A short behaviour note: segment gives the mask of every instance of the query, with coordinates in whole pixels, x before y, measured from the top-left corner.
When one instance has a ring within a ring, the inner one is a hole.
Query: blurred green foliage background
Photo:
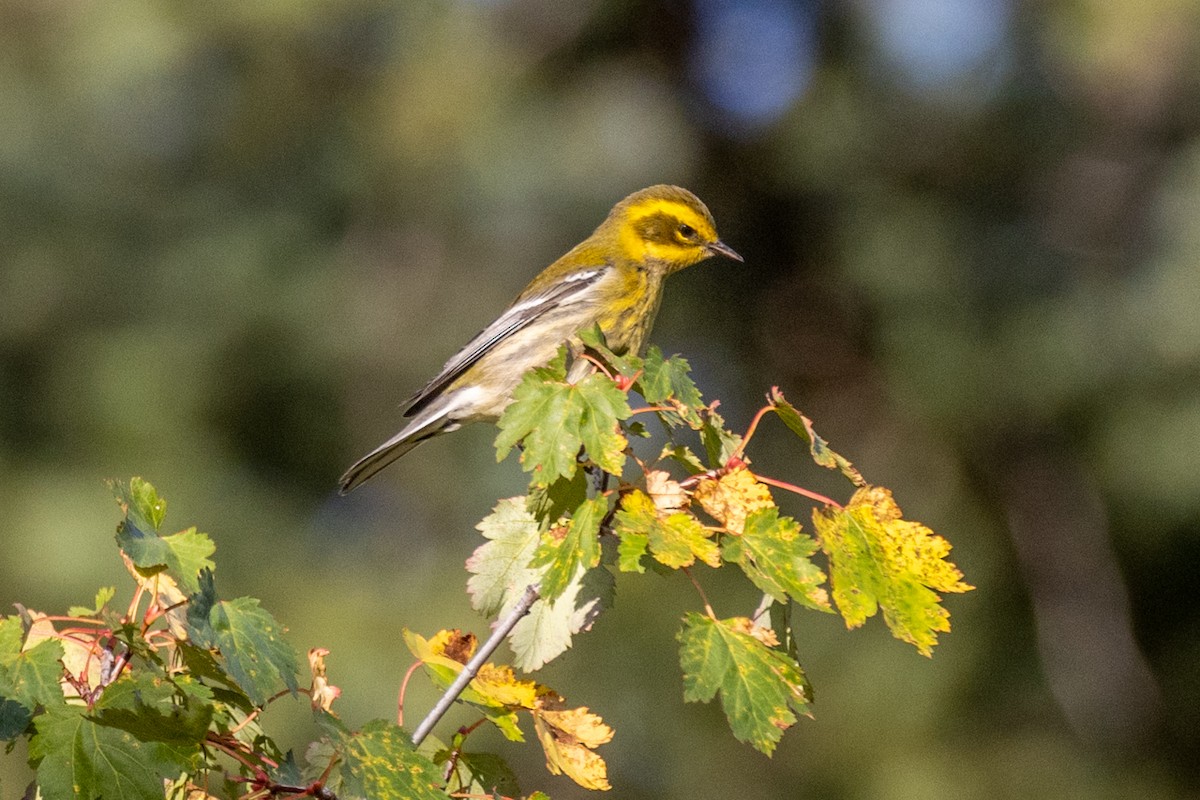
[[[515,463],[495,464],[484,425],[426,445],[345,500],[333,493],[340,470],[398,428],[397,406],[551,260],[588,233],[617,199],[652,182],[680,182],[704,197],[745,266],[710,262],[673,278],[653,341],[689,357],[702,387],[740,427],[775,383],[875,482],[892,487],[906,514],[948,537],[975,593],[947,600],[955,627],[929,662],[890,638],[877,620],[851,636],[832,617],[800,615],[801,657],[817,690],[816,719],[801,721],[770,761],[731,739],[718,707],[682,705],[673,632],[697,598],[683,579],[621,578],[617,606],[539,677],[617,727],[605,754],[618,798],[1192,798],[1200,788],[1200,614],[1194,590],[1200,540],[1200,5],[1194,0],[881,0],[508,1],[183,3],[172,0],[0,1],[0,601],[59,611],[123,577],[110,534],[118,517],[102,479],[142,474],[169,500],[168,528],[198,524],[217,540],[218,588],[226,597],[252,593],[289,626],[297,649],[324,645],[350,723],[391,715],[407,656],[400,628],[487,627],[468,607],[462,563],[479,541],[472,525],[524,482]],[[827,488],[782,427],[753,454],[762,472]],[[587,794],[545,774],[536,750],[485,739],[556,800]],[[28,778],[20,752],[0,759],[0,796],[17,798]],[[711,578],[720,614],[746,613],[756,599]],[[302,704],[283,702],[266,723],[306,736]],[[426,709],[433,695],[414,693],[410,708]]]

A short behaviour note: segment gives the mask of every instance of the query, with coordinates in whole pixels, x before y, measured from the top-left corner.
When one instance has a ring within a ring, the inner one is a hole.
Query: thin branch
[[[703,589],[696,578],[692,574],[690,570],[686,567],[680,567],[681,571],[689,578],[698,592],[704,604],[705,610],[708,616],[713,620],[717,619],[715,612],[710,603]]]
[[[519,620],[527,614],[533,604],[539,597],[538,586],[530,585],[525,590],[524,594],[508,615],[497,626],[488,639],[465,666],[462,671],[419,725],[413,735],[413,743],[416,747],[424,740],[434,726],[444,715],[478,673],[485,662],[508,635]]]

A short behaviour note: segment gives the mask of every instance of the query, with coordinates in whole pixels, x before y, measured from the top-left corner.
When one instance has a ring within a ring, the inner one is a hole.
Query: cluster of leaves
[[[485,614],[504,613],[530,584],[540,587],[540,598],[509,639],[519,668],[534,670],[570,647],[572,636],[588,628],[613,599],[614,573],[683,572],[696,584],[705,611],[686,613],[678,635],[686,701],[708,701],[719,696],[735,736],[769,755],[798,714],[807,714],[811,695],[791,634],[791,605],[839,615],[853,629],[880,611],[893,634],[927,656],[951,625],[938,593],[970,590],[947,556],[950,545],[923,525],[905,520],[888,489],[869,485],[849,461],[832,450],[803,415],[774,388],[743,436],[728,430],[714,403],[705,405],[683,358],[666,358],[652,347],[644,359],[611,353],[597,330],[584,335],[583,355],[599,368],[579,381],[569,381],[565,351],[552,363],[527,374],[500,420],[496,448],[501,460],[520,442],[520,465],[531,476],[527,495],[503,500],[478,527],[487,539],[467,562],[473,606]],[[802,439],[816,464],[842,473],[854,489],[846,504],[753,471],[746,450],[762,418],[771,412]],[[697,581],[700,564],[712,569],[734,564],[765,596],[754,614],[719,618]],[[812,536],[776,506],[770,487],[799,493],[814,502]],[[657,416],[667,438],[657,458],[646,462],[632,454],[630,438],[650,436],[637,417]],[[633,409],[629,392],[639,393],[648,405]]]
[[[135,477],[128,486],[113,484],[124,514],[115,538],[133,583],[131,600],[122,608],[114,608],[115,588],[101,588],[90,607],[71,607],[66,615],[53,616],[19,607],[18,614],[0,617],[0,742],[26,737],[38,795],[46,800],[102,798],[106,800],[242,798],[305,796],[324,798],[445,798],[447,794],[504,797],[520,797],[515,777],[497,756],[464,752],[461,734],[448,746],[430,740],[421,750],[397,723],[378,719],[352,731],[331,708],[341,691],[328,682],[324,648],[309,651],[310,684],[300,686],[298,655],[284,640],[282,626],[253,598],[220,599],[215,589],[212,539],[193,528],[164,536],[161,529],[167,505],[151,485]],[[509,706],[529,709],[551,768],[604,788],[603,762],[591,763],[587,754],[612,733],[585,709],[569,709],[552,689],[516,680],[509,668],[489,666],[467,699],[479,702],[510,738],[521,739],[514,715],[497,710]],[[263,712],[280,698],[307,695],[322,735],[300,758],[279,748],[263,728]],[[440,634],[431,645],[412,635],[436,676],[457,664],[448,655],[449,634]]]
[[[685,575],[697,589],[700,609],[685,612],[678,636],[685,700],[707,702],[719,697],[735,737],[768,754],[809,706],[812,697],[792,633],[792,607],[839,614],[852,629],[879,612],[894,635],[929,656],[950,619],[938,593],[970,590],[947,557],[950,544],[919,523],[905,520],[887,488],[871,486],[775,388],[742,436],[729,430],[713,404],[705,404],[684,360],[651,348],[645,358],[616,355],[593,330],[577,357],[597,366],[589,375],[569,374],[566,349],[553,362],[524,376],[500,422],[496,446],[499,461],[520,444],[520,465],[531,477],[526,495],[502,500],[478,526],[486,539],[468,560],[468,592],[476,610],[515,622],[508,639],[518,669],[531,672],[562,653],[613,601],[616,573]],[[416,660],[402,680],[399,719],[373,721],[353,731],[331,708],[341,691],[327,680],[324,649],[309,651],[310,685],[299,685],[299,660],[273,617],[253,598],[220,599],[215,590],[212,539],[193,528],[164,536],[165,503],[147,482],[113,485],[123,512],[116,539],[133,584],[132,598],[122,610],[113,607],[116,589],[101,589],[92,604],[55,617],[24,609],[0,620],[0,741],[25,737],[42,798],[255,798],[301,796],[339,798],[521,797],[516,777],[498,755],[467,750],[468,736],[487,723],[511,741],[525,741],[520,721],[528,714],[550,771],[591,789],[609,789],[606,764],[596,751],[614,732],[586,707],[570,707],[556,691],[487,660],[492,650],[461,631],[440,631],[428,639],[406,630],[405,640]],[[764,417],[772,413],[802,439],[815,464],[840,472],[854,488],[846,504],[754,471],[746,451]],[[421,666],[433,682],[481,716],[444,742],[424,737],[441,713],[436,707],[411,736],[402,728],[405,690],[412,675]],[[280,749],[263,728],[264,710],[283,697],[307,695],[322,736],[299,757]],[[733,565],[764,595],[757,610],[720,618],[701,587],[701,570]],[[771,488],[798,493],[814,503],[811,535],[776,505]],[[637,458],[630,440],[651,437],[641,419],[658,419],[666,438],[655,459]],[[635,391],[647,405],[630,406]]]

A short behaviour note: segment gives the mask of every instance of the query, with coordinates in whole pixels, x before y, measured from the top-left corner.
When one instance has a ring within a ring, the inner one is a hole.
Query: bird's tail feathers
[[[419,415],[397,434],[354,463],[340,478],[339,494],[345,495],[352,491],[377,473],[427,439],[457,429],[461,425],[448,417],[448,409],[440,409],[439,413]]]

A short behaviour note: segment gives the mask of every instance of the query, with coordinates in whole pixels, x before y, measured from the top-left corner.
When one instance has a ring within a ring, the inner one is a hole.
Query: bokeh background
[[[503,307],[535,272],[593,229],[614,201],[649,183],[678,182],[701,194],[746,265],[710,262],[673,278],[653,341],[689,356],[702,387],[740,427],[775,383],[874,481],[894,488],[905,513],[948,537],[976,593],[948,598],[955,628],[929,661],[889,637],[879,620],[849,635],[835,618],[803,613],[796,630],[818,703],[769,760],[732,740],[717,706],[682,705],[673,631],[697,598],[681,578],[620,579],[617,606],[538,678],[602,714],[619,732],[603,751],[619,798],[1179,798],[1200,792],[1200,609],[1195,596],[1200,527],[1200,5],[1193,0],[813,0],[338,2],[186,3],[167,0],[0,0],[0,602],[58,611],[123,578],[111,538],[117,514],[102,479],[144,475],[169,499],[168,526],[198,525],[217,540],[218,590],[258,596],[287,624],[298,650],[323,644],[350,723],[393,714],[397,684],[408,663],[400,628],[485,627],[466,602],[462,562],[480,540],[473,524],[524,483],[515,462],[496,465],[484,425],[426,445],[345,500],[332,491],[343,467],[397,429],[398,404]],[[753,455],[763,472],[829,488],[778,424]],[[588,794],[546,774],[535,751],[482,737],[517,766],[526,788],[570,799]],[[309,736],[302,704],[281,703],[267,720],[285,742]],[[17,797],[29,778],[21,749],[0,759],[0,796]],[[746,613],[755,598],[706,575],[721,614]],[[414,689],[409,714],[422,714],[433,694]]]

